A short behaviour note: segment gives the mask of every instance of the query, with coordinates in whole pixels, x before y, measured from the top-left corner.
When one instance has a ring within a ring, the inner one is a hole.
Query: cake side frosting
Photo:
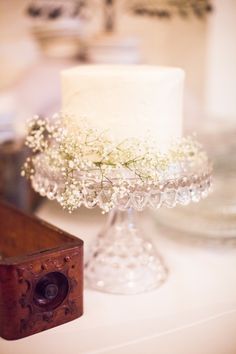
[[[79,122],[85,120],[92,127],[102,131],[108,131],[114,140],[121,141],[131,138],[143,139],[147,139],[151,136],[157,143],[158,147],[163,150],[167,148],[171,142],[182,135],[182,99],[184,75],[183,70],[176,68],[136,65],[138,66],[100,65],[86,65],[66,70],[62,72],[62,111],[72,116]]]

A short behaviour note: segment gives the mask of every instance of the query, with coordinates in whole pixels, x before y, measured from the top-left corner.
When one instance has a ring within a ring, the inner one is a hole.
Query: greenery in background
[[[212,5],[210,0],[129,0],[124,3],[124,11],[132,13],[133,15],[146,16],[153,18],[167,19],[177,15],[183,18],[187,18],[190,16],[194,16],[198,18],[204,18],[208,13],[212,11]],[[39,18],[47,20],[56,20],[62,17],[79,18],[85,20],[89,20],[93,12],[92,9],[95,5],[94,0],[32,0],[29,4],[26,10],[28,15],[32,18],[39,19]],[[105,31],[113,31],[115,26],[115,21],[116,13],[115,9],[117,0],[100,0],[100,5],[98,0],[96,4],[104,8],[104,27]]]
[[[139,15],[152,17],[163,18],[170,18],[176,15],[183,18],[187,18],[192,15],[198,18],[204,18],[213,9],[210,1],[206,0],[133,0],[129,6],[129,7],[134,14]]]

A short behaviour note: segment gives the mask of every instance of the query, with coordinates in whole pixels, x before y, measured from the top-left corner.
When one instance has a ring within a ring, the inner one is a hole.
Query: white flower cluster
[[[86,203],[92,207],[95,199],[94,190],[98,190],[105,212],[115,206],[115,200],[122,197],[136,189],[145,186],[149,189],[165,180],[176,179],[182,175],[183,171],[187,171],[197,164],[207,161],[207,156],[198,143],[191,138],[185,138],[172,144],[167,153],[161,153],[149,139],[145,141],[136,139],[129,139],[115,143],[109,136],[108,132],[101,132],[88,126],[85,119],[79,124],[72,118],[64,114],[56,114],[50,119],[42,119],[36,116],[29,122],[29,130],[26,143],[33,153],[25,162],[22,173],[32,179],[38,171],[49,171],[55,180],[60,181],[60,194],[58,200],[63,207],[71,211],[80,206],[82,198],[87,198]],[[93,188],[96,183],[96,189]]]

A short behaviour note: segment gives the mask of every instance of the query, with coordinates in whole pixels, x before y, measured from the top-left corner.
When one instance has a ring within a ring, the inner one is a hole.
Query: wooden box
[[[82,315],[83,311],[83,241],[60,230],[32,216],[28,216],[13,208],[0,203],[0,252],[1,256],[0,263],[0,336],[9,340],[22,338],[72,320]]]

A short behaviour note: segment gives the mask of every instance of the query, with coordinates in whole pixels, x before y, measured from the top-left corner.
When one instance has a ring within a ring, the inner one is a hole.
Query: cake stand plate
[[[148,208],[157,209],[163,206],[170,208],[180,205],[186,205],[192,202],[197,202],[208,195],[211,185],[211,167],[207,162],[192,169],[176,178],[167,178],[160,183],[143,185],[132,180],[123,193],[119,190],[115,195],[113,191],[117,182],[115,179],[105,186],[97,182],[96,175],[91,176],[90,184],[83,178],[83,174],[78,174],[78,188],[77,192],[78,202],[78,207],[82,205],[90,209],[98,206],[103,210],[111,198],[115,206],[110,212],[107,224],[98,237],[90,252],[89,260],[85,265],[85,277],[86,283],[89,288],[111,293],[132,294],[148,291],[158,287],[166,280],[168,271],[165,263],[148,236],[138,225],[138,212]],[[52,200],[56,199],[60,203],[63,195],[64,185],[62,176],[56,175],[54,170],[45,162],[43,153],[35,161],[35,172],[31,179],[33,188],[42,195]]]

